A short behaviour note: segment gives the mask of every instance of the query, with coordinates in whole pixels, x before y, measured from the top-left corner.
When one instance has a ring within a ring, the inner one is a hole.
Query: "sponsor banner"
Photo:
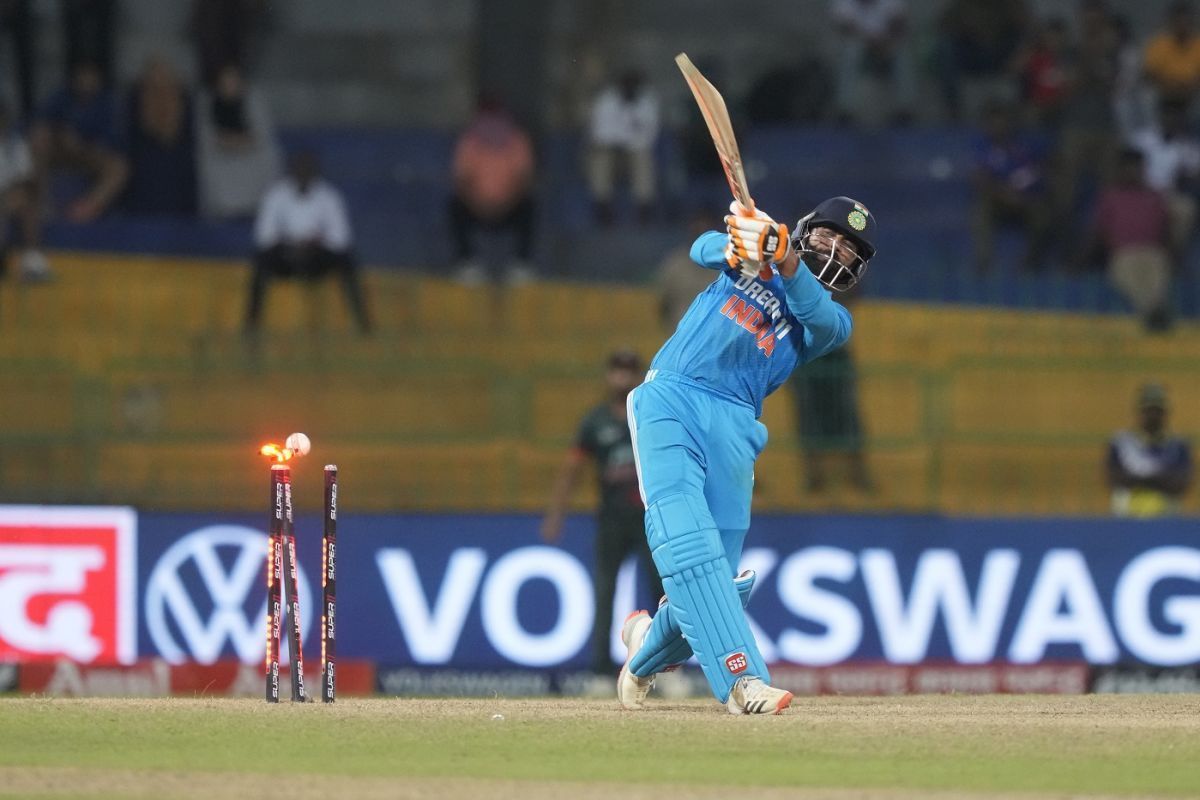
[[[511,697],[540,696],[555,693],[556,685],[551,674],[527,670],[496,670],[478,671],[454,669],[428,669],[404,667],[378,670],[378,689],[381,694],[403,696]],[[612,690],[615,697],[615,681]]]
[[[173,665],[162,659],[147,659],[131,665],[98,666],[80,664],[66,660],[52,663],[40,662],[22,665],[17,686],[22,693],[78,697],[133,696],[158,697],[172,695],[262,697],[264,678],[262,666],[229,661],[205,665],[195,664]],[[366,696],[374,693],[376,685],[375,668],[371,662],[344,660],[338,663],[338,696]],[[305,669],[305,681],[319,682],[318,669]],[[289,671],[283,667],[281,680],[286,680]]]
[[[1008,693],[1035,694],[1084,694],[1089,688],[1090,668],[1084,663],[1024,665],[1004,664],[979,665],[896,665],[886,664],[848,664],[826,667],[801,667],[789,664],[772,666],[771,671],[772,684],[801,695],[985,694]]]
[[[584,516],[568,521],[564,548],[541,545],[535,518],[526,516],[342,516],[339,528],[338,655],[410,665],[450,664],[488,669],[523,667],[585,666],[594,610],[591,583],[592,523]],[[143,656],[159,656],[172,663],[211,663],[228,658],[260,664],[265,656],[267,513],[259,515],[142,514],[139,570],[142,577],[139,649]],[[296,521],[299,591],[303,638],[309,659],[318,657],[317,599],[320,591],[320,518],[301,514]],[[633,562],[620,571],[617,607],[623,616],[637,604],[646,608],[658,598],[639,592]],[[284,636],[281,660],[289,660]]]
[[[1145,694],[1186,693],[1191,694],[1200,693],[1200,671],[1196,668],[1156,668],[1125,666],[1124,667],[1096,668],[1091,689],[1097,693],[1122,693]]]
[[[767,516],[756,519],[740,564],[759,574],[748,615],[766,661],[812,667],[854,663],[969,665],[1062,663],[1179,665],[1200,662],[1200,546],[1193,521],[1134,521],[1099,519],[977,520],[913,517]],[[343,515],[339,532],[339,654],[396,666],[469,670],[585,670],[594,611],[591,580],[593,524],[588,516],[572,517],[561,547],[546,546],[538,537],[539,518],[529,515]],[[229,659],[258,664],[264,655],[266,511],[260,516],[142,514],[138,571],[142,582],[139,652],[175,663]],[[297,519],[303,635],[314,646],[314,586],[319,586],[320,519],[308,514]],[[632,562],[620,572],[610,641],[614,662],[622,653],[616,630],[627,612],[654,602],[640,591]]]
[[[139,551],[139,571],[143,578],[139,627],[139,652],[144,656],[158,656],[175,665],[191,661],[210,665],[224,659],[260,664],[264,661],[267,624],[265,576],[267,545],[267,513],[260,516],[225,516],[215,522],[213,515],[141,514],[144,533]],[[301,564],[298,573],[302,641],[310,641],[316,609],[310,574],[319,582],[319,534],[316,541],[297,533]],[[288,636],[281,636],[281,663],[288,663]]]
[[[136,633],[136,514],[132,509],[107,507],[0,506],[0,660],[25,662],[48,661],[64,658],[91,664],[131,663],[137,658]]]
[[[849,663],[831,667],[803,667],[791,664],[776,664],[770,666],[772,685],[806,696],[831,695],[881,696],[919,694],[1085,694],[1089,689],[1092,668],[1082,663],[1050,663],[1039,665],[903,665]],[[481,671],[438,668],[401,667],[378,670],[380,693],[403,696],[439,696],[510,697],[556,695],[593,697],[615,699],[615,676],[598,676],[589,672]],[[654,695],[666,700],[712,696],[700,669],[690,667],[658,676]]]

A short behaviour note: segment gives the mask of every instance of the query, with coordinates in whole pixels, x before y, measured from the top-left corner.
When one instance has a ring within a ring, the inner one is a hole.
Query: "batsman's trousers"
[[[634,673],[644,677],[658,664],[660,652],[677,648],[679,634],[685,638],[697,658],[716,698],[725,702],[734,683],[744,675],[770,679],[747,622],[733,580],[749,524],[754,462],[768,439],[765,426],[755,419],[753,407],[713,392],[683,376],[654,369],[628,399],[628,413],[643,500],[646,506],[646,535],[669,602],[661,607],[645,640],[630,665]]]

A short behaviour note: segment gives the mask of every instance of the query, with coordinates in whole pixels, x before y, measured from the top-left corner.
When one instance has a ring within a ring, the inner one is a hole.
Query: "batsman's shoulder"
[[[728,267],[724,255],[725,248],[728,242],[728,233],[713,230],[703,233],[693,242],[690,252],[691,259],[700,266],[710,269],[723,269]]]

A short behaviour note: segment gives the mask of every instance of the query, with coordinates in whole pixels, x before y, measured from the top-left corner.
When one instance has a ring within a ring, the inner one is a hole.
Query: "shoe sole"
[[[794,698],[793,692],[786,692],[777,703],[773,711],[769,712],[769,715],[779,715],[790,706]],[[767,715],[767,712],[752,712],[743,707],[736,709],[730,708],[729,710],[732,715]]]

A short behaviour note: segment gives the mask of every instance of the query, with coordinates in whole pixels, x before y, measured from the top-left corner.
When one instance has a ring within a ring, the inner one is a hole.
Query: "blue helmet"
[[[875,218],[864,205],[848,197],[840,196],[823,201],[810,213],[797,222],[792,239],[792,244],[800,258],[821,283],[834,291],[844,291],[856,285],[861,279],[870,260],[876,252],[874,244],[876,228]],[[856,246],[858,252],[854,260],[848,265],[842,264],[834,259],[832,252],[824,253],[814,250],[810,245],[809,237],[814,227],[830,228],[842,234]]]

